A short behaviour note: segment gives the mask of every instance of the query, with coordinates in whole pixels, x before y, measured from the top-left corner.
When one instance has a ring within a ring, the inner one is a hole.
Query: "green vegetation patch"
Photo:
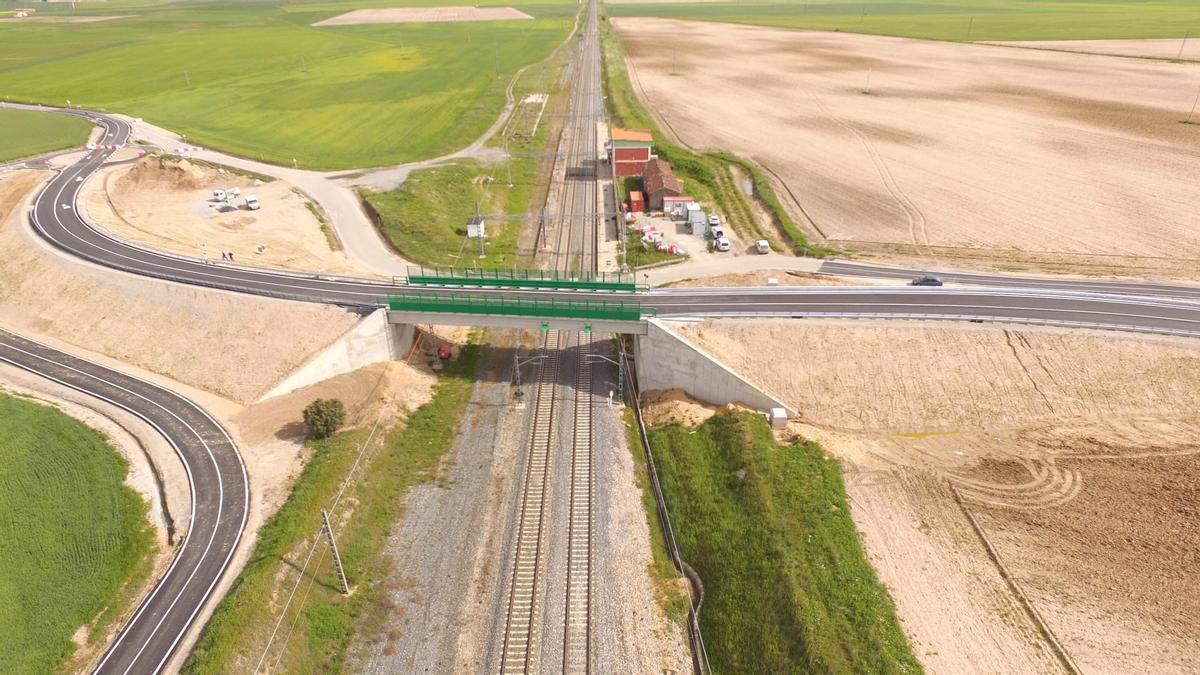
[[[13,109],[0,109],[0,163],[72,147],[80,147],[86,142],[92,128],[89,123],[81,119],[64,115]]]
[[[1200,34],[1200,5],[1193,0],[915,0],[900,2],[889,0],[825,0],[821,2],[665,4],[607,5],[606,10],[611,16],[651,16],[821,30],[960,41],[1182,38],[1189,32],[1194,36]]]
[[[515,258],[520,220],[486,219],[485,257],[480,258],[479,240],[467,238],[468,221],[478,213],[485,215],[505,213],[511,197],[519,188],[507,186],[504,164],[485,165],[472,161],[462,161],[413,172],[398,188],[385,192],[360,191],[384,237],[399,253],[415,263],[464,267],[511,267]],[[521,188],[528,194],[527,182]]]
[[[632,409],[626,408],[623,412],[627,443],[633,457],[635,481],[642,494],[642,503],[645,511],[650,534],[652,561],[648,566],[655,591],[656,601],[668,618],[676,623],[686,632],[686,622],[691,603],[687,588],[687,581],[675,566],[667,549],[663,525],[660,519],[656,500],[652,489],[646,457],[637,428],[637,423]]]
[[[129,469],[126,460],[109,445],[103,435],[50,406],[0,394],[0,662],[7,673],[43,673],[55,671],[75,650],[72,636],[82,625],[101,630],[128,605],[135,588],[149,575],[154,536],[147,519],[147,503],[123,482]]]
[[[896,618],[894,605],[865,557],[850,515],[839,468],[815,443],[802,441],[778,445],[763,417],[750,413],[722,412],[694,430],[676,424],[654,427],[649,432],[657,467],[682,556],[700,574],[706,592],[699,618],[714,672],[920,673],[921,669]]]
[[[535,20],[484,22],[391,24],[315,27],[310,24],[364,5],[360,2],[311,4],[283,1],[146,4],[137,8],[87,7],[90,14],[115,13],[131,17],[96,23],[0,23],[0,97],[59,105],[66,103],[129,113],[186,135],[187,141],[274,163],[333,169],[379,166],[435,156],[464,147],[486,130],[503,108],[506,86],[518,69],[543,58],[567,36],[577,5],[557,0],[518,4]],[[419,5],[412,0],[402,0],[392,5]]]
[[[342,597],[328,551],[315,555],[266,661],[269,671],[292,673],[320,673],[340,671],[355,630],[376,631],[394,609],[391,604],[390,558],[386,554],[387,534],[404,513],[404,497],[410,486],[435,480],[439,459],[450,449],[475,384],[479,347],[467,346],[442,372],[431,401],[409,415],[405,423],[387,431],[380,446],[368,448],[338,507],[330,515],[337,529],[338,545],[353,593]],[[312,453],[284,506],[262,526],[253,556],[218,607],[183,669],[185,673],[214,673],[252,672],[261,657],[284,601],[320,527],[322,507],[330,507],[370,431],[360,427],[307,443]],[[282,638],[295,621],[294,633],[287,641]]]

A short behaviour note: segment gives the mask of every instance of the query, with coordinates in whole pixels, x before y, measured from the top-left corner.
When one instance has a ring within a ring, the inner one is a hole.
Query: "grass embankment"
[[[67,148],[82,146],[87,140],[93,126],[81,119],[64,115],[12,109],[0,109],[0,162],[15,160]]]
[[[657,602],[669,619],[679,624],[685,631],[690,602],[685,579],[675,566],[667,549],[663,525],[659,516],[656,500],[651,486],[648,468],[633,410],[628,408],[623,412],[627,443],[633,457],[635,481],[642,494],[642,503],[645,511],[650,534],[652,561],[649,566],[650,576],[653,583]]]
[[[278,164],[334,169],[387,165],[440,155],[465,146],[487,129],[503,106],[505,87],[518,68],[544,58],[566,35],[577,5],[559,0],[531,0],[517,5],[535,20],[480,22],[388,24],[316,27],[310,24],[365,4],[360,2],[307,3],[284,0],[250,2],[224,1],[199,3],[87,4],[87,15],[120,15],[126,17],[95,23],[17,23],[0,25],[0,95],[10,99],[101,108],[128,113],[187,135],[187,141]],[[37,16],[71,11],[47,6]],[[389,5],[418,5],[404,0]],[[443,4],[471,4],[461,0]]]
[[[514,155],[510,160],[486,165],[466,159],[412,173],[400,187],[387,192],[359,191],[386,240],[405,257],[418,264],[494,268],[509,268],[522,265],[517,252],[524,220],[485,218],[487,233],[485,245],[486,257],[479,258],[479,241],[466,239],[468,220],[476,214],[515,214],[539,212],[545,200],[553,158],[538,156],[554,150],[561,119],[555,112],[565,104],[565,91],[559,84],[569,41],[540,63],[529,67],[514,84],[513,95],[517,105],[506,125],[488,146]],[[527,98],[533,93],[552,97],[546,104]]]
[[[360,189],[361,196],[375,213],[375,219],[384,237],[401,255],[418,264],[470,267],[513,267],[521,221],[486,219],[485,257],[480,257],[479,241],[467,238],[467,223],[477,212],[483,214],[506,213],[510,201],[518,190],[515,182],[511,189],[507,184],[503,164],[484,166],[474,161],[464,161],[414,172],[396,189],[384,193]]]
[[[294,635],[285,642],[280,635],[268,654],[269,671],[292,673],[335,672],[341,669],[349,643],[357,630],[376,631],[393,608],[390,603],[390,560],[385,550],[390,529],[403,516],[405,495],[410,486],[435,480],[438,461],[451,448],[460,419],[474,387],[479,348],[469,345],[443,371],[430,402],[412,413],[404,423],[387,431],[379,447],[368,449],[337,510],[329,514],[337,529],[337,542],[353,592],[348,598],[339,593],[329,553],[316,555],[285,619],[282,634],[295,622]],[[370,430],[364,428],[342,432],[322,441],[309,441],[312,454],[284,506],[262,527],[253,555],[215,612],[183,670],[187,673],[250,672],[261,657],[281,607],[321,525],[320,508],[330,506]]]
[[[773,187],[761,170],[755,165],[728,153],[696,153],[675,144],[662,132],[640,102],[632,85],[620,41],[605,20],[601,26],[604,81],[608,111],[615,125],[650,130],[654,136],[656,153],[671,164],[675,174],[684,181],[684,192],[699,200],[714,204],[729,220],[734,229],[746,235],[767,239],[776,250],[785,247],[795,252],[817,256],[827,254],[829,250],[810,244],[804,232],[784,208]],[[752,215],[752,210],[745,197],[737,187],[730,170],[730,164],[737,164],[753,178],[755,196],[772,216],[774,229],[782,234],[783,241],[773,232],[764,229]],[[604,5],[607,13],[618,5]]]
[[[103,435],[54,408],[0,394],[0,662],[7,673],[43,673],[58,670],[76,649],[71,636],[85,624],[94,636],[131,604],[133,592],[150,572],[154,535],[147,521],[147,503],[123,482],[129,469],[125,459],[109,445]]]
[[[1189,32],[1194,36],[1200,33],[1200,6],[1193,0],[1158,0],[1151,2],[1132,0],[959,0],[950,2],[922,0],[900,3],[889,0],[823,0],[819,2],[669,4],[641,5],[608,5],[605,10],[612,16],[651,16],[821,30],[958,41],[1182,38]]]
[[[896,618],[894,605],[866,559],[850,516],[839,468],[815,443],[799,441],[785,447],[777,444],[766,422],[758,414],[723,412],[693,430],[676,424],[650,428],[649,432],[662,485],[682,556],[702,577],[706,595],[699,619],[714,672],[829,672],[914,673],[922,671]]]

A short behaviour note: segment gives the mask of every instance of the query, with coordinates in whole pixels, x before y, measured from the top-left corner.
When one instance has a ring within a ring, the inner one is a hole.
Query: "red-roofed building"
[[[617,127],[613,127],[610,134],[611,138],[611,149],[614,172],[617,177],[642,175],[643,165],[652,158],[653,138],[649,131],[624,129]]]
[[[643,191],[646,195],[647,205],[651,211],[663,211],[663,198],[678,196],[682,193],[682,183],[673,173],[669,163],[659,158],[654,157],[645,163],[643,171]]]

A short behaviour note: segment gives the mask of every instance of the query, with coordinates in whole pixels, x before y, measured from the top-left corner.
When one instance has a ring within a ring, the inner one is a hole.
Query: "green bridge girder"
[[[469,295],[439,294],[425,294],[416,292],[389,295],[386,299],[388,308],[393,311],[527,317],[608,321],[627,321],[638,322],[655,315],[655,311],[635,301],[604,301],[559,299],[488,297]]]
[[[640,290],[634,275],[615,273],[589,273],[566,275],[551,271],[524,269],[460,269],[441,267],[414,267],[409,267],[409,273],[405,280],[408,285],[475,288],[483,287],[516,288],[543,290],[580,290],[631,293]]]

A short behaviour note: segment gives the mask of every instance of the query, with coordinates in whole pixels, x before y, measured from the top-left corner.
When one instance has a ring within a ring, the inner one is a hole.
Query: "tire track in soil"
[[[809,92],[810,97],[825,116],[853,134],[865,150],[885,188],[904,213],[908,222],[909,238],[914,246],[925,248],[927,253],[936,260],[936,254],[930,246],[927,230],[927,220],[923,212],[898,184],[884,159],[878,151],[870,137],[848,121],[832,113],[815,93]]]

